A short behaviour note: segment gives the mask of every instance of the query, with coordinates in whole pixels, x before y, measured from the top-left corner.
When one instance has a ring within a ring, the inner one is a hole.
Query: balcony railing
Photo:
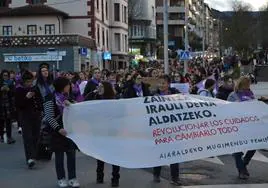
[[[53,46],[81,46],[90,48],[95,49],[96,47],[95,42],[93,39],[79,35],[75,34],[63,34],[61,35],[37,35],[17,36],[0,36],[0,47],[32,47]]]

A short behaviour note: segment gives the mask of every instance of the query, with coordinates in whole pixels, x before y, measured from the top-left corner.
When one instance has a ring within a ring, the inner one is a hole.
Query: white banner
[[[128,168],[144,168],[171,164],[173,163],[189,161],[215,156],[224,155],[247,150],[268,148],[268,105],[258,101],[238,103],[229,103],[216,99],[190,95],[175,95],[171,96],[160,96],[120,100],[110,100],[90,101],[72,105],[64,110],[64,125],[68,133],[68,137],[72,139],[83,153],[106,162]]]

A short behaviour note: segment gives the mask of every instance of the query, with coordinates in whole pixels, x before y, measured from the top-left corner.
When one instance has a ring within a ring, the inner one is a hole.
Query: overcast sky
[[[210,6],[211,7],[219,10],[224,11],[232,10],[231,5],[232,0],[205,0],[205,2],[207,2]],[[268,2],[268,0],[241,0],[243,1],[251,4],[254,10],[257,10]]]

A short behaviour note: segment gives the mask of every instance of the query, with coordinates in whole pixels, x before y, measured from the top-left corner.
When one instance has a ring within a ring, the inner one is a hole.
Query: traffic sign
[[[181,51],[180,54],[180,60],[190,60],[190,55],[189,51]]]
[[[83,56],[87,56],[88,52],[87,48],[80,48],[80,55]]]

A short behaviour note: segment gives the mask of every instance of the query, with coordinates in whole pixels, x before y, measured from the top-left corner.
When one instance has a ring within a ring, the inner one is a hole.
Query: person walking
[[[124,94],[124,98],[130,98],[143,97],[152,95],[150,93],[149,86],[146,84],[142,82],[142,78],[141,74],[137,73],[132,77],[132,78],[131,82],[128,84],[126,90]]]
[[[9,71],[5,70],[3,70],[0,75],[0,142],[4,142],[4,129],[6,129],[7,140],[7,144],[13,144],[16,142],[12,137],[12,120],[13,114],[15,110],[14,105],[14,86],[11,80],[10,81],[10,76]]]
[[[96,90],[101,80],[101,72],[99,68],[95,68],[93,71],[93,76],[91,80],[89,80],[84,90],[83,97],[84,95],[85,101],[87,101],[92,100],[96,94]]]
[[[234,92],[231,93],[228,98],[227,101],[234,102],[244,102],[251,101],[255,99],[255,97],[253,93],[250,88],[251,82],[250,78],[245,76],[242,76],[237,82],[235,86]],[[247,167],[249,164],[256,151],[257,150],[250,150],[252,151],[247,151],[244,157],[243,158],[244,153],[242,152],[235,153],[233,154],[238,172],[238,175],[239,179],[247,180],[250,176],[250,174],[248,171]]]
[[[35,166],[35,162],[37,151],[37,144],[39,139],[41,122],[42,103],[42,99],[41,95],[35,87],[33,87],[33,83],[34,77],[31,72],[27,71],[22,74],[22,85],[16,88],[15,95],[15,100],[16,108],[18,113],[21,118],[20,121],[22,128],[22,132],[26,162],[30,169]]]
[[[97,89],[97,92],[95,96],[95,100],[111,100],[116,98],[115,90],[114,89],[111,83],[107,81],[105,81],[100,83]],[[111,186],[114,187],[118,187],[119,185],[120,173],[120,167],[115,165],[112,165],[112,171]],[[97,184],[103,184],[104,182],[104,162],[100,160],[97,160],[97,171],[96,169],[97,175]]]
[[[63,115],[63,111],[65,107],[71,105],[71,101],[69,99],[70,92],[71,86],[69,79],[63,77],[59,77],[54,81],[55,95],[51,95],[46,97],[52,97],[52,99],[46,99],[46,102],[44,104],[45,118],[49,125],[53,130],[52,134],[51,145],[52,151],[56,152],[55,153],[55,165],[58,182],[58,187],[79,187],[80,185],[76,177],[76,146],[73,141],[66,137],[67,133],[65,129],[64,129],[62,117]],[[64,153],[67,157],[67,161],[68,177],[69,181],[66,180],[64,165]]]
[[[168,75],[163,75],[165,76],[160,77],[159,88],[156,95],[165,96],[163,95],[168,95],[179,94],[180,92],[174,88],[172,88],[170,87],[171,79]],[[170,169],[171,179],[170,183],[173,185],[177,186],[181,186],[182,185],[180,181],[179,180],[179,163],[175,163],[170,165]],[[160,177],[161,171],[161,166],[157,167],[155,167],[153,168],[154,182],[156,183],[160,183],[161,181]]]

